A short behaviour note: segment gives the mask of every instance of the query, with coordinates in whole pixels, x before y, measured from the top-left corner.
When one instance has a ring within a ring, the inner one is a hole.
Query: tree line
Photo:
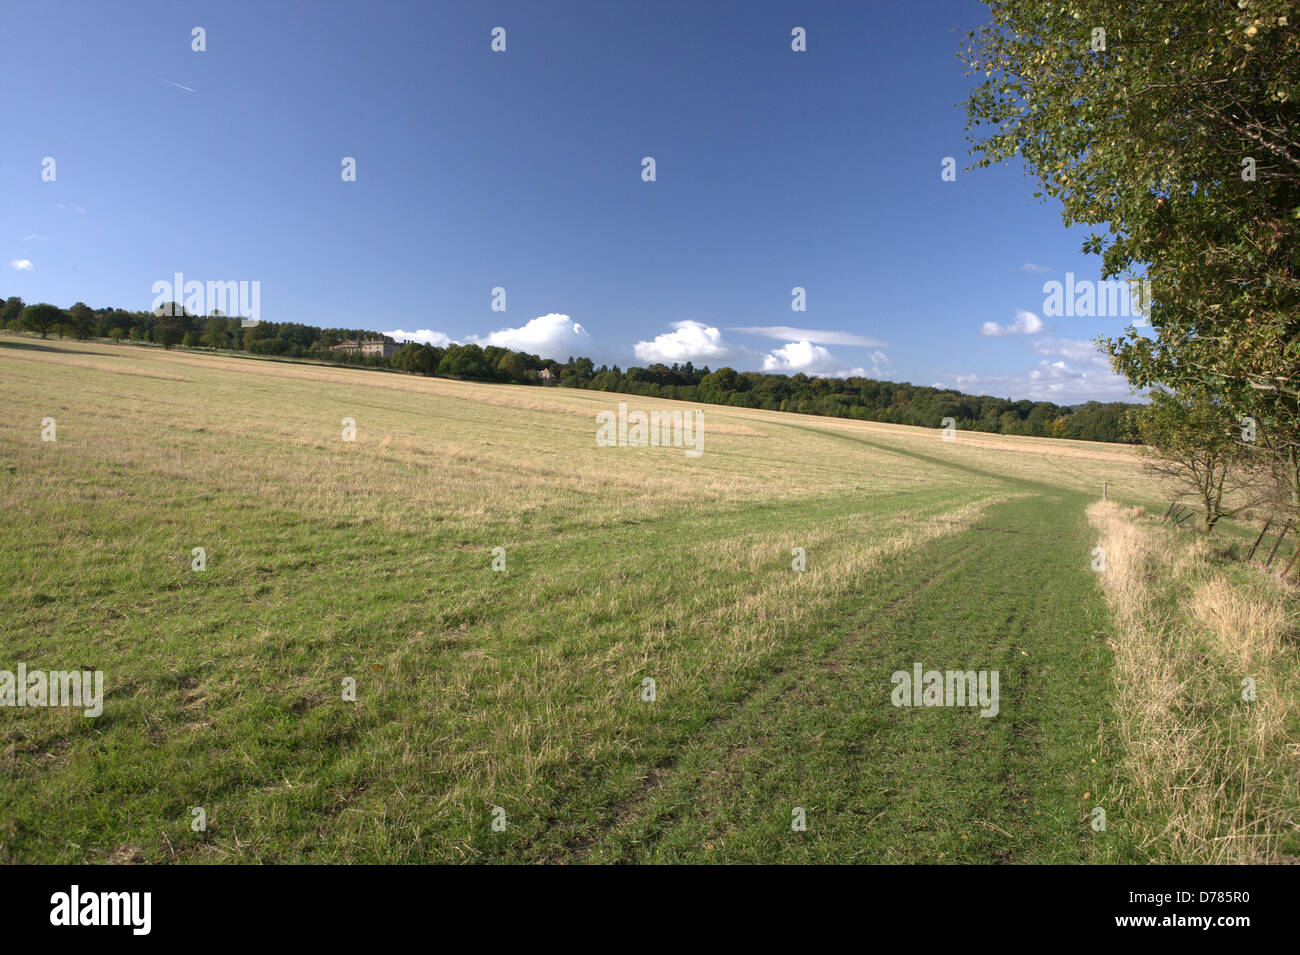
[[[155,312],[90,307],[80,302],[65,310],[45,303],[30,305],[13,296],[0,305],[0,327],[75,338],[158,343],[165,347],[244,351],[251,354],[390,368],[416,374],[493,382],[540,385],[546,370],[559,385],[624,394],[938,428],[950,417],[958,428],[990,433],[1130,443],[1137,440],[1132,415],[1138,404],[1089,402],[1075,406],[963,394],[952,390],[858,377],[841,379],[696,367],[691,363],[642,367],[597,366],[587,357],[570,357],[566,363],[496,346],[406,343],[387,357],[334,350],[345,341],[392,341],[378,332],[356,329],[326,329],[295,323],[260,322],[246,327],[239,317],[190,314],[179,305],[163,306]]]

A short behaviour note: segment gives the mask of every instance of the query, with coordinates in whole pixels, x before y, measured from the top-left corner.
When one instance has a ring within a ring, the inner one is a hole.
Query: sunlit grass
[[[766,725],[754,702],[774,693],[773,724],[802,728],[835,712],[847,726],[868,715],[894,740],[937,741],[916,721],[891,730],[886,663],[926,651],[1015,662],[1036,702],[1024,709],[1048,752],[1031,757],[1027,732],[949,725],[984,760],[1042,772],[1050,791],[1012,847],[986,825],[911,843],[914,859],[1089,858],[1072,781],[1102,774],[1111,755],[1095,743],[1109,679],[1094,614],[1104,606],[1087,571],[1085,504],[1107,480],[1112,497],[1150,498],[1132,448],[959,433],[954,443],[921,429],[707,406],[701,458],[674,448],[597,448],[594,416],[623,400],[640,409],[692,406],[591,392],[464,383],[363,370],[117,346],[0,337],[0,384],[8,413],[0,432],[2,667],[102,668],[108,688],[103,717],[91,721],[64,709],[0,710],[0,859],[12,861],[412,861],[709,858],[708,831],[724,806],[764,790],[720,742]],[[848,809],[814,851],[772,843],[759,823],[734,836],[735,858],[909,858],[909,840],[1001,791],[991,776],[958,784],[941,746],[909,769],[871,763],[916,794],[876,840],[863,843]],[[724,762],[722,788],[669,814],[695,820],[683,828],[665,818],[650,782],[683,786],[716,757]],[[824,653],[842,653],[861,680],[846,694],[806,664]],[[863,774],[832,758],[822,790],[846,798]],[[801,749],[760,750],[762,765],[798,767]],[[994,635],[1032,626],[1019,645],[1037,671]],[[1088,697],[1065,663],[1089,660]],[[40,441],[40,421],[55,418],[57,442]],[[191,831],[191,808],[207,810],[207,831]],[[885,627],[852,651],[851,631]],[[507,830],[491,831],[492,807],[506,810]],[[490,569],[495,547],[505,548],[506,572]],[[796,674],[803,683],[794,697],[776,691]],[[792,570],[793,548],[804,548],[807,571]],[[356,420],[356,441],[342,440],[343,418]],[[190,569],[196,547],[206,551],[206,571]],[[356,703],[342,699],[346,679],[356,680]]]

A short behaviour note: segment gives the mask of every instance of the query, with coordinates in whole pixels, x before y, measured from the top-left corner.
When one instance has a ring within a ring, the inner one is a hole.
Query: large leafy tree
[[[33,331],[39,332],[42,338],[46,337],[51,329],[61,325],[67,321],[66,313],[62,309],[47,303],[40,303],[27,306],[23,311],[21,317],[23,326]]]
[[[228,327],[228,321],[224,316],[214,313],[205,320],[200,338],[201,344],[214,348],[231,348],[232,337]]]
[[[440,374],[466,378],[487,379],[492,377],[491,370],[484,359],[483,350],[476,344],[450,345],[445,351],[440,361],[438,370]]]
[[[972,72],[984,77],[966,103],[978,166],[1019,157],[1047,194],[1061,203],[1064,222],[1104,226],[1083,247],[1101,256],[1104,278],[1142,277],[1150,282],[1149,328],[1130,328],[1124,336],[1102,342],[1133,385],[1201,386],[1222,397],[1232,414],[1254,418],[1267,444],[1288,462],[1293,497],[1300,501],[1300,71],[1300,11],[1292,0],[989,0],[991,23],[971,34],[963,56]]]
[[[70,334],[83,341],[89,338],[94,331],[95,318],[93,310],[83,302],[78,301],[68,311],[65,326]]]

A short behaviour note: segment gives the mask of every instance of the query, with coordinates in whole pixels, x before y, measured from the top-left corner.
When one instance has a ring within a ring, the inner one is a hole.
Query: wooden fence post
[[[1282,572],[1282,577],[1284,578],[1289,577],[1299,558],[1300,560],[1300,546],[1297,546],[1294,551],[1292,557]]]
[[[1291,525],[1291,520],[1288,519],[1277,539],[1274,544],[1267,561],[1264,567],[1269,567],[1283,539],[1286,535]]]
[[[1257,547],[1266,533],[1271,523],[1271,518],[1265,520],[1266,521],[1260,533],[1256,539],[1249,552],[1247,558],[1248,561],[1252,559]]]

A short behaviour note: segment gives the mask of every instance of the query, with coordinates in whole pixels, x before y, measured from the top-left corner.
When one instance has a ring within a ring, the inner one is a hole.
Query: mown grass
[[[1063,495],[1013,499],[991,508],[964,531],[912,550],[873,581],[870,595],[846,610],[838,626],[811,637],[782,663],[781,671],[727,717],[692,741],[661,782],[657,780],[628,824],[610,831],[591,854],[593,859],[676,861],[1078,862],[1114,858],[1125,843],[1121,829],[1100,840],[1089,828],[1089,812],[1106,794],[1110,755],[1097,739],[1108,716],[1109,657],[1106,613],[1097,603],[1088,568],[1077,559],[1078,520],[1051,519],[1074,500]],[[916,661],[927,667],[1000,671],[1002,709],[994,719],[967,708],[896,708],[888,703],[889,676],[895,670],[910,671]],[[807,831],[791,831],[791,813],[796,806],[807,812]],[[1024,563],[989,573],[1013,548]],[[1060,577],[1060,585],[1043,587],[1044,576]]]
[[[1105,479],[1114,495],[1155,504],[1129,448],[963,434],[950,444],[923,430],[709,406],[703,457],[689,460],[679,449],[596,448],[593,416],[621,396],[464,383],[128,347],[0,340],[0,384],[10,413],[0,433],[1,667],[104,669],[108,693],[98,720],[60,709],[0,709],[0,859],[7,861],[1124,861],[1138,858],[1120,820],[1101,838],[1086,825],[1089,806],[1118,783],[1106,612],[1087,561],[1095,541],[1083,509]],[[891,707],[889,673],[917,661],[936,667],[1002,671],[1002,712],[991,721],[961,709]],[[40,442],[40,420],[55,417],[59,440]],[[790,831],[794,806],[808,810],[808,831]],[[207,831],[190,830],[191,807],[207,810]],[[341,441],[341,418],[357,420],[357,441]],[[491,571],[492,548],[505,547],[507,572]],[[807,571],[792,571],[792,547],[806,548]],[[206,549],[207,571],[191,571],[192,548]],[[343,679],[356,680],[357,702],[342,700]],[[506,830],[491,829],[493,807],[506,810]],[[642,700],[644,679],[655,680],[656,700]],[[633,408],[671,405],[630,397]]]

